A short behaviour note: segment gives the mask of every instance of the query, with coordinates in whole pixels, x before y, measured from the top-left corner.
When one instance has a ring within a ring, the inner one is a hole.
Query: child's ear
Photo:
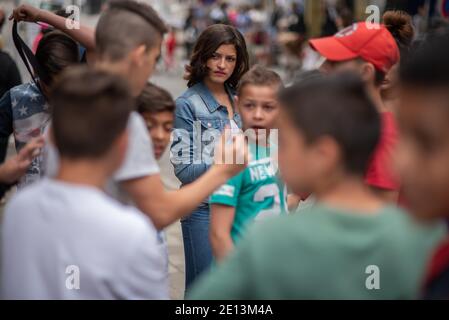
[[[361,76],[363,81],[369,83],[367,82],[375,81],[375,73],[376,71],[374,65],[373,65],[370,63],[363,63],[362,67],[362,71]]]
[[[147,51],[147,49],[145,45],[140,45],[131,52],[131,57],[133,62],[136,66],[140,67],[143,65],[145,57],[145,55]]]
[[[317,161],[321,163],[322,167],[325,171],[330,172],[334,171],[339,165],[341,160],[340,154],[341,154],[339,146],[333,137],[325,136],[320,138],[316,143],[316,150],[318,154]]]

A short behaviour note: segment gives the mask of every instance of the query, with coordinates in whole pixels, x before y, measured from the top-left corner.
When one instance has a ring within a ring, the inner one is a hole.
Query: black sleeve
[[[10,89],[16,86],[21,84],[22,82],[21,78],[20,73],[17,66],[15,62],[11,59],[11,63],[9,65],[7,78],[8,80],[8,89]]]
[[[8,143],[9,137],[13,131],[12,116],[11,100],[9,91],[7,91],[0,100],[0,164],[4,161],[8,147]]]

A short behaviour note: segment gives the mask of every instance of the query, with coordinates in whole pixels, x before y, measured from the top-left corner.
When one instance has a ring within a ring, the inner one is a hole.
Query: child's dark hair
[[[175,109],[175,103],[170,93],[164,89],[152,83],[147,83],[145,87],[140,95],[137,99],[137,109],[139,113],[149,113],[153,114],[166,111],[173,113]]]
[[[61,73],[66,68],[79,62],[79,51],[77,43],[68,36],[61,32],[57,31],[51,31],[44,35],[40,41],[36,51],[36,59],[39,65],[41,71],[39,80],[43,82],[46,86],[51,86],[55,77]]]
[[[167,27],[153,8],[146,4],[131,0],[114,0],[108,3],[108,8],[101,16],[96,29],[96,44],[99,55],[114,61],[122,59],[131,51],[141,45],[145,45],[148,50],[158,45],[158,39],[162,39],[162,37],[167,31]]]
[[[401,60],[400,73],[400,80],[402,84],[423,87],[432,89],[433,88],[437,89],[447,87],[449,92],[449,29],[448,31],[431,34],[423,40],[416,44],[406,58]]]
[[[245,40],[243,36],[235,27],[222,24],[216,24],[210,26],[201,33],[194,47],[190,62],[186,67],[186,80],[188,80],[188,88],[202,81],[208,75],[208,69],[206,65],[208,59],[210,59],[218,48],[222,45],[227,45],[231,44],[235,46],[237,54],[237,58],[235,70],[227,82],[231,87],[236,88],[240,79],[249,69],[249,58]]]
[[[341,149],[343,165],[348,173],[360,176],[364,175],[370,160],[379,140],[381,124],[379,114],[365,89],[362,79],[353,74],[341,74],[328,77],[307,80],[284,89],[280,94],[280,100],[289,117],[304,136],[307,143],[313,143],[322,136],[330,136],[337,142]]]
[[[71,68],[65,72],[52,89],[50,102],[52,111],[52,125],[56,147],[62,157],[74,159],[87,158],[99,158],[108,152],[114,142],[126,128],[129,116],[134,106],[134,100],[130,94],[130,90],[125,80],[106,71],[91,69],[85,66]]]
[[[244,86],[248,85],[263,86],[272,86],[277,88],[278,90],[282,88],[283,84],[281,77],[274,71],[260,65],[254,65],[248,72],[244,74],[239,83],[237,92],[240,96],[242,90]]]

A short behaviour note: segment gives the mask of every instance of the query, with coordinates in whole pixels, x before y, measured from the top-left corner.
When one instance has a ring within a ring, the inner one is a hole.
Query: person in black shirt
[[[0,49],[0,70],[3,70],[0,73],[0,96],[3,96],[5,92],[18,85],[22,83],[20,74],[17,66],[13,59],[9,55],[9,54]]]

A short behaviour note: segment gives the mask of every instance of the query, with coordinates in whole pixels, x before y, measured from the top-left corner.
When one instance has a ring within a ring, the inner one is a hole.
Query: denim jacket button
[[[211,126],[211,123],[207,123],[207,125],[210,129]]]

